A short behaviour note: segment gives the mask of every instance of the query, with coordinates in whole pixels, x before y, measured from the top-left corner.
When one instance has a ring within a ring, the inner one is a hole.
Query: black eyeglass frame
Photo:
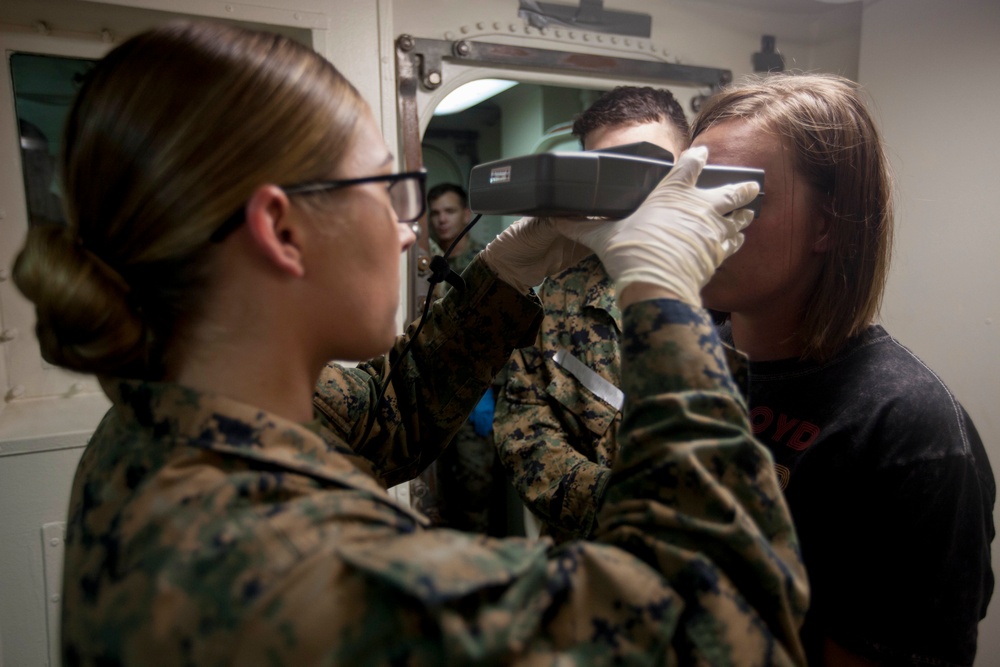
[[[351,186],[374,182],[388,181],[392,183],[386,189],[390,189],[398,182],[416,178],[420,184],[419,211],[417,215],[407,219],[398,218],[399,223],[415,223],[426,213],[426,170],[421,170],[350,179],[322,181],[308,181],[279,186],[286,194],[307,194],[333,190]],[[245,208],[240,208],[217,228],[210,236],[210,242],[220,242],[240,225],[245,220]]]

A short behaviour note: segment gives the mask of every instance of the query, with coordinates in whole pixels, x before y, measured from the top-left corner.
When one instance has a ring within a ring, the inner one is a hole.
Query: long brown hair
[[[793,152],[796,170],[817,190],[829,223],[829,244],[815,291],[803,313],[804,358],[823,360],[832,357],[847,339],[863,331],[878,315],[889,269],[893,229],[893,180],[878,129],[861,95],[858,85],[840,76],[824,74],[779,74],[748,78],[717,93],[703,106],[692,124],[692,139],[716,124],[731,120],[748,121],[786,141]]]

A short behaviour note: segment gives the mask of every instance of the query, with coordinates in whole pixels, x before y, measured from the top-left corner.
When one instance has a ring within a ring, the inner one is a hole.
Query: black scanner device
[[[471,171],[469,187],[469,207],[475,213],[493,215],[553,216],[594,216],[621,218],[635,211],[649,193],[673,167],[675,157],[668,151],[647,141],[598,150],[546,152],[493,161],[475,166]],[[763,196],[764,171],[760,169],[707,164],[698,178],[697,187],[706,188],[747,181],[757,181],[762,191],[748,206],[758,216]]]

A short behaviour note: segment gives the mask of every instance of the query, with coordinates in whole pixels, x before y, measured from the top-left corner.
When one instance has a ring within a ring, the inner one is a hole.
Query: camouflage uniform
[[[595,254],[560,274],[545,281],[539,290],[545,315],[535,345],[515,351],[508,366],[506,383],[498,398],[494,424],[495,440],[501,461],[519,495],[533,514],[543,521],[542,532],[560,540],[592,534],[599,503],[610,478],[611,467],[618,450],[617,432],[622,408],[620,335],[621,319],[613,283]]]
[[[384,485],[413,474],[431,453],[419,446],[455,429],[517,340],[510,333],[531,333],[532,303],[472,265],[466,292],[437,303],[367,441],[359,443],[385,363],[326,368],[317,393],[318,423],[306,427],[235,401],[174,385],[125,381],[107,383],[113,406],[88,445],[74,481],[68,522],[62,623],[64,664],[193,665],[722,664],[803,664],[797,633],[806,602],[805,581],[792,528],[767,452],[756,443],[705,313],[669,300],[639,303],[626,313],[626,417],[596,541],[553,546],[549,540],[497,539],[426,527],[426,518],[392,501]]]
[[[413,506],[426,515],[434,526],[445,526],[467,531],[487,533],[499,536],[506,534],[506,495],[508,483],[497,458],[492,431],[483,435],[477,433],[471,420],[466,420],[440,457],[410,483],[410,492]],[[448,258],[449,265],[457,273],[461,274],[485,246],[469,236],[464,251]],[[451,286],[444,281],[435,286],[434,298],[441,298]]]
[[[452,270],[461,275],[465,269],[469,266],[478,254],[483,250],[485,246],[467,234],[467,242],[464,250],[455,255],[448,257],[447,260]],[[450,286],[447,282],[442,282],[435,285],[434,298],[441,298]],[[437,253],[443,255],[443,251]]]

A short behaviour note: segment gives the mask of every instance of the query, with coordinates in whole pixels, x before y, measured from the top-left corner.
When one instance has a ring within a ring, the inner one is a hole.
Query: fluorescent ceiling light
[[[518,82],[499,79],[479,79],[463,85],[451,92],[442,100],[434,111],[434,115],[445,115],[459,112],[465,110],[514,86]]]

